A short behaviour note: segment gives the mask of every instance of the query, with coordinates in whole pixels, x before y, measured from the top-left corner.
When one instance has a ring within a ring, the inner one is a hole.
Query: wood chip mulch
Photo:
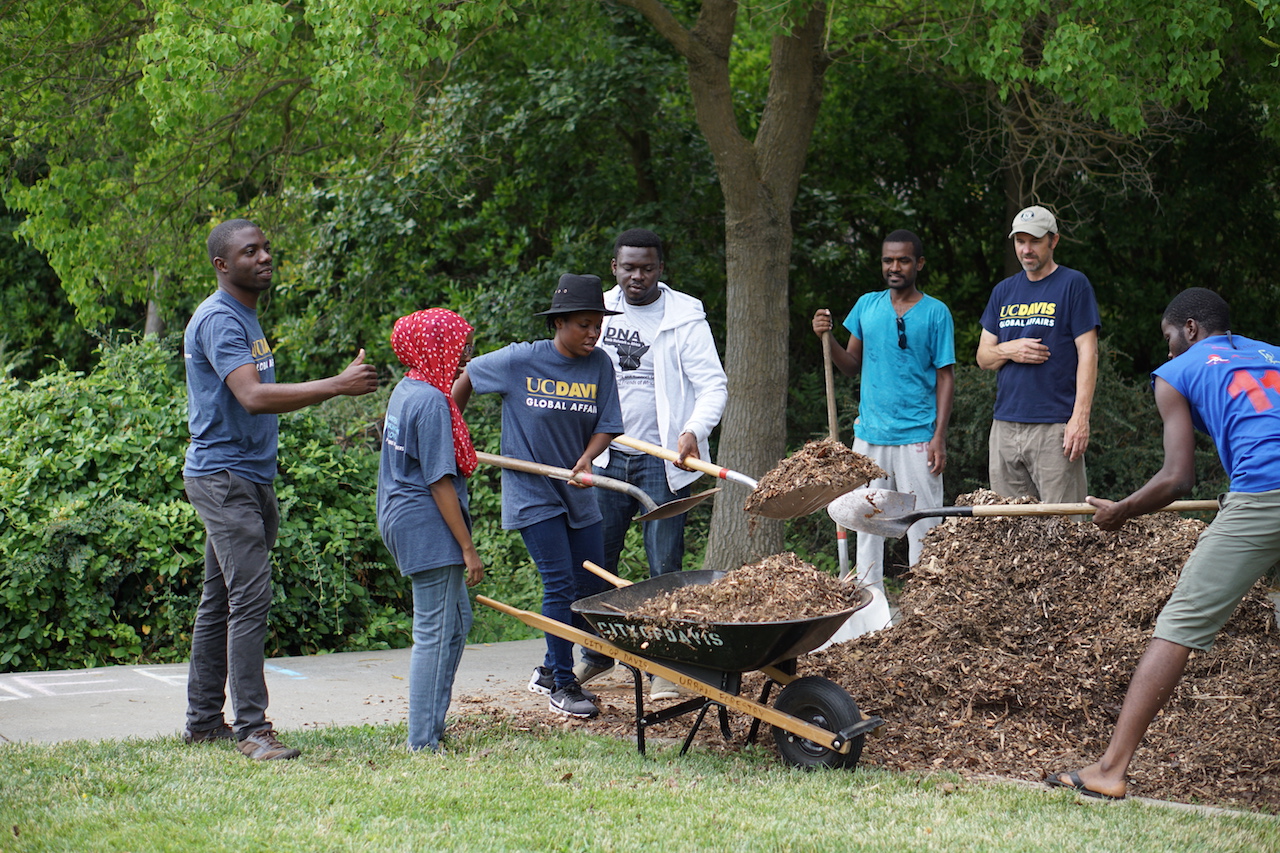
[[[844,686],[864,714],[878,714],[887,721],[882,736],[867,738],[861,764],[908,772],[952,771],[969,777],[993,776],[1039,781],[1050,772],[1076,769],[1096,759],[1106,746],[1132,673],[1151,636],[1154,622],[1205,522],[1170,514],[1154,514],[1130,521],[1114,534],[1063,518],[952,519],[930,531],[920,563],[905,579],[897,625],[799,658],[799,675],[823,675]],[[1246,597],[1208,653],[1193,653],[1183,680],[1150,729],[1130,768],[1130,795],[1280,813],[1280,642],[1275,611],[1261,582]],[[631,686],[616,672],[590,685],[600,695],[601,717],[571,726],[625,738],[635,734]],[[698,749],[737,750],[751,718],[733,713],[734,737],[726,742],[714,724],[703,725],[696,742]],[[535,727],[567,726],[542,708],[506,711],[512,721]],[[688,716],[651,728],[651,739],[683,738],[692,720]],[[745,674],[741,696],[755,699],[763,682],[760,673]],[[1008,503],[985,490],[959,499],[960,503]]]
[[[1050,772],[1075,769],[1095,760],[1105,748],[1133,671],[1150,638],[1154,622],[1205,522],[1159,513],[1132,520],[1116,533],[1061,518],[954,519],[930,532],[922,557],[898,601],[902,616],[895,626],[801,658],[801,674],[822,674],[845,687],[863,711],[886,718],[885,737],[868,740],[862,760],[897,770],[941,770],[1039,780]],[[1135,796],[1280,811],[1280,645],[1275,610],[1261,581],[1245,598],[1209,652],[1193,654],[1182,682],[1153,724],[1130,769],[1130,793]],[[969,496],[968,503],[1001,503],[988,491]]]
[[[732,571],[708,584],[682,587],[648,599],[631,612],[634,617],[657,620],[690,620],[701,623],[756,623],[808,619],[834,614],[854,606],[857,600],[855,588],[801,560],[791,552],[770,556]]]
[[[885,478],[886,474],[873,460],[852,450],[841,442],[829,439],[808,441],[799,451],[784,459],[757,481],[757,485],[744,503],[744,510],[749,513],[759,513],[765,501],[802,489],[811,489],[816,486],[846,487],[846,491],[863,485],[873,479]]]

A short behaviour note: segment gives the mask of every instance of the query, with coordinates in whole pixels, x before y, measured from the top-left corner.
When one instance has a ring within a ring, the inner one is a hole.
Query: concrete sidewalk
[[[0,742],[45,742],[142,738],[181,733],[185,723],[187,663],[152,666],[116,666],[64,671],[0,674]],[[269,718],[281,732],[335,725],[391,724],[406,720],[408,701],[409,649],[269,659],[265,666],[270,699]],[[464,699],[535,697],[526,690],[533,667],[542,662],[546,646],[543,639],[466,646],[455,684],[455,702]]]

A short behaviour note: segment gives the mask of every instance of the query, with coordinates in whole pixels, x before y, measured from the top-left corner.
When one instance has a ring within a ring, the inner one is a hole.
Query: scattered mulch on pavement
[[[869,740],[862,760],[898,770],[943,770],[1037,780],[1052,772],[1075,769],[1096,760],[1106,746],[1132,673],[1149,640],[1156,616],[1174,587],[1180,569],[1205,523],[1159,512],[1131,521],[1114,534],[1063,518],[955,519],[933,530],[898,602],[902,616],[895,626],[801,658],[801,674],[821,674],[845,686],[863,711],[886,718],[885,737]],[[1182,682],[1152,726],[1129,771],[1131,795],[1271,810],[1280,809],[1280,759],[1276,752],[1280,714],[1280,644],[1273,607],[1261,582],[1238,608],[1210,652],[1193,654]],[[1002,503],[988,491],[969,496],[969,503]]]
[[[744,504],[744,509],[749,513],[760,513],[766,501],[799,491],[825,487],[838,487],[848,491],[863,485],[873,479],[884,478],[887,474],[871,459],[834,440],[822,439],[807,442],[799,451],[784,459],[757,481],[757,485]]]
[[[855,588],[801,560],[791,552],[769,556],[732,571],[708,584],[685,586],[650,598],[634,609],[631,616],[656,620],[688,620],[700,623],[751,623],[784,621],[813,618],[833,614],[854,606],[857,601]]]

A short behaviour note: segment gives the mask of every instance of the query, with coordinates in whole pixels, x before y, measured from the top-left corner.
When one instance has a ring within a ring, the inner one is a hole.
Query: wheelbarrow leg
[[[766,673],[763,686],[757,702],[761,705],[768,705],[772,690],[777,681]],[[775,664],[776,669],[789,676],[794,676],[797,671],[797,659],[792,659]],[[751,744],[755,743],[760,729],[761,719],[753,716],[752,720],[746,739],[746,743]]]
[[[635,691],[636,718],[636,742],[638,751],[641,756],[645,756],[646,752],[643,716],[643,704],[644,700],[642,674],[638,668],[624,662],[618,662],[630,672],[632,677]]]

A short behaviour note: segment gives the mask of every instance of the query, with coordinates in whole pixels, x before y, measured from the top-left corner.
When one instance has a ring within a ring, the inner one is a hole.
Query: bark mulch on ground
[[[850,449],[842,443],[829,439],[809,441],[797,452],[784,459],[757,481],[757,485],[744,504],[744,509],[749,513],[759,513],[765,501],[802,490],[809,491],[826,487],[837,487],[846,491],[864,485],[872,479],[884,478],[886,474],[873,460]]]
[[[862,761],[898,770],[945,770],[1037,780],[1054,771],[1076,769],[1095,760],[1105,747],[1133,670],[1151,637],[1151,628],[1205,522],[1169,514],[1154,514],[1130,521],[1117,533],[1060,518],[956,519],[930,532],[921,561],[906,582],[898,603],[903,615],[895,626],[801,658],[801,674],[821,674],[844,685],[863,711],[886,718],[885,737],[868,740]],[[1210,652],[1193,654],[1182,682],[1152,726],[1129,771],[1131,795],[1273,810],[1280,809],[1280,645],[1273,607],[1261,582],[1236,611]],[[1000,503],[991,492],[970,495],[969,503]]]
[[[1105,747],[1131,675],[1150,637],[1153,624],[1205,522],[1168,513],[1132,520],[1114,534],[1063,518],[953,519],[930,532],[920,564],[905,580],[897,625],[800,658],[799,675],[823,675],[843,685],[863,712],[887,720],[882,737],[868,737],[860,763],[900,771],[950,771],[973,777],[991,775],[1037,781],[1052,771],[1076,769],[1096,759]],[[1273,608],[1261,583],[1243,601],[1210,652],[1193,654],[1182,682],[1152,726],[1129,771],[1131,795],[1280,812],[1280,642]],[[622,737],[634,735],[633,691],[621,668],[590,685],[600,695],[601,717],[587,722],[565,722],[548,713],[540,696],[525,709],[505,711],[512,725],[535,730],[558,725]],[[698,749],[737,749],[752,719],[731,713],[735,737],[726,742],[710,719],[699,732]],[[649,738],[683,738],[693,718],[686,717],[649,729]],[[742,696],[756,699],[763,677],[753,672],[744,678]],[[989,491],[961,498],[962,503],[1005,503]],[[646,703],[647,711],[673,702]]]
[[[708,584],[686,586],[647,599],[631,613],[635,617],[657,620],[689,620],[701,623],[754,623],[807,619],[834,614],[853,606],[857,603],[856,589],[788,553],[770,556],[732,571]]]

